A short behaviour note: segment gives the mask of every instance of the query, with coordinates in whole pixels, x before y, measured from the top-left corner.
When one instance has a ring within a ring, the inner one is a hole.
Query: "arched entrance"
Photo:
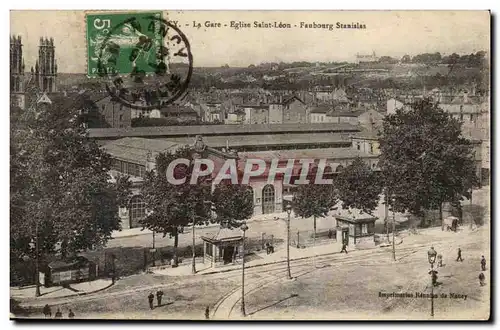
[[[265,214],[274,213],[275,209],[275,190],[273,184],[269,184],[265,186],[264,187],[262,191],[262,213]]]
[[[130,224],[130,228],[140,227],[142,225],[138,222],[141,220],[145,217],[146,213],[146,205],[141,195],[136,195],[131,198],[129,206]]]

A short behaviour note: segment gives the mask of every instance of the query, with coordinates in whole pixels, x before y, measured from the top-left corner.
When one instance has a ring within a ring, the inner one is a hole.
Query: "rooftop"
[[[172,152],[183,146],[183,144],[162,140],[127,137],[117,140],[111,141],[103,145],[103,149],[107,152],[114,158],[141,164],[145,162],[149,153]]]
[[[350,139],[348,134],[322,132],[317,133],[296,133],[274,134],[252,135],[213,136],[203,136],[203,139],[208,146],[215,148],[221,148],[229,146],[231,148],[250,146],[267,146],[300,145],[323,144],[344,143],[348,143]],[[165,140],[182,144],[192,143],[193,137],[172,137]]]
[[[95,128],[89,129],[89,136],[93,138],[110,138],[133,137],[193,137],[197,135],[209,136],[212,135],[218,136],[223,135],[247,135],[266,134],[301,133],[311,132],[312,133],[321,132],[338,133],[357,132],[361,129],[355,125],[344,123],[337,124],[333,123],[312,123],[308,124],[298,123],[289,123],[285,124],[264,124],[230,125],[207,125],[185,126],[170,126],[148,127],[114,128]]]
[[[364,153],[351,148],[319,148],[317,149],[309,149],[287,150],[266,151],[248,152],[239,152],[238,155],[241,160],[250,159],[261,159],[267,161],[274,159],[280,159],[284,160],[293,159],[349,159],[357,157],[368,158],[375,158],[379,156]]]

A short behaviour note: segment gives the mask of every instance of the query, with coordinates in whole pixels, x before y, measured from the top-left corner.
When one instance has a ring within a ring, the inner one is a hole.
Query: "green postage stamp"
[[[161,21],[162,17],[162,11],[153,12],[111,13],[90,13],[86,15],[87,68],[87,76],[96,77],[105,75],[130,74],[137,70],[146,73],[153,73],[157,68],[158,59],[157,55],[163,43],[163,38],[166,33],[161,31],[162,27]]]

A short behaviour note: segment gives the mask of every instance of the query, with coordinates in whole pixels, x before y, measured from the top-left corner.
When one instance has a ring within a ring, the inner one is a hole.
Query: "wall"
[[[272,124],[279,124],[283,123],[283,106],[280,104],[270,104],[269,107],[269,123]]]
[[[132,112],[130,108],[126,106],[119,102],[113,102],[109,96],[95,103],[96,104],[100,113],[103,115],[106,121],[111,127],[116,128],[124,128],[131,127]]]
[[[310,123],[322,123],[327,122],[326,114],[322,113],[311,113],[310,116]]]
[[[267,178],[251,178],[249,183],[253,190],[254,198],[254,215],[262,215],[262,206],[263,198],[262,192],[263,188],[267,185]],[[283,185],[281,180],[276,180],[273,185],[275,190],[275,213],[282,212],[282,199]]]
[[[296,99],[285,106],[283,110],[283,123],[307,123],[307,106],[301,102]]]
[[[387,102],[387,114],[395,114],[397,109],[399,109],[403,107],[403,103],[393,98],[394,99],[389,99]]]
[[[378,141],[374,139],[354,138],[352,138],[352,147],[354,150],[358,150],[362,152],[367,154],[380,155],[380,145]],[[369,148],[371,144],[372,148]],[[359,145],[359,150],[358,147],[358,143]]]

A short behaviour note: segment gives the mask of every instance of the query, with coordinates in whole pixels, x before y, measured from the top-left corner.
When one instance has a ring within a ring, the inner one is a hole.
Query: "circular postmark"
[[[169,22],[158,15],[148,15],[143,17],[133,16],[129,17],[114,26],[106,33],[98,50],[97,69],[98,76],[104,78],[106,91],[116,100],[129,107],[142,110],[161,109],[186,96],[188,87],[193,71],[193,58],[189,42],[184,33],[174,24]]]

